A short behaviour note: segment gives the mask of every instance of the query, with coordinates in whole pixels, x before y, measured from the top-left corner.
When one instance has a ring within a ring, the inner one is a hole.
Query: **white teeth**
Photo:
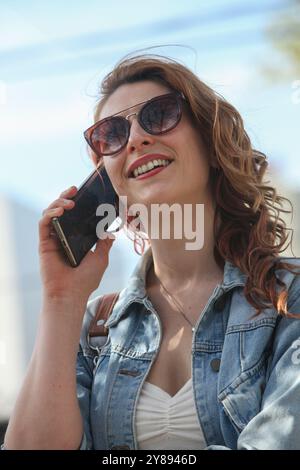
[[[133,171],[134,177],[138,177],[137,176],[146,172],[153,169],[155,167],[162,166],[166,166],[170,164],[171,163],[169,160],[161,159],[155,159],[155,160],[148,162],[148,163],[138,167]]]

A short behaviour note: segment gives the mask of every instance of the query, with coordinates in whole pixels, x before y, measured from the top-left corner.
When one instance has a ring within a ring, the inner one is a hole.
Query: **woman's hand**
[[[76,196],[77,188],[74,186],[62,192],[59,198],[53,202],[43,211],[43,215],[39,223],[39,247],[40,269],[43,286],[43,294],[46,299],[66,299],[71,298],[80,301],[86,302],[90,295],[98,286],[108,265],[109,252],[114,240],[110,238],[103,240],[99,239],[97,242],[95,252],[89,251],[77,268],[71,267],[62,252],[60,242],[57,237],[52,226],[51,219],[57,216],[61,216],[65,210],[69,210],[73,208],[75,204],[70,198]]]

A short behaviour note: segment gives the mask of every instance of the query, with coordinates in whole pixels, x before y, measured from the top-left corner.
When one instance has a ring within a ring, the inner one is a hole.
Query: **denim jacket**
[[[222,284],[217,285],[200,316],[193,334],[191,363],[193,390],[198,419],[206,441],[206,450],[255,449],[300,449],[300,321],[278,315],[274,308],[266,308],[259,316],[253,317],[255,310],[246,300],[242,292],[247,278],[237,267],[226,260]],[[158,352],[162,336],[162,329],[159,317],[146,293],[145,286],[146,273],[153,261],[151,246],[140,259],[130,279],[127,287],[123,289],[106,324],[109,329],[108,338],[87,338],[88,327],[95,312],[99,297],[88,302],[83,324],[77,362],[77,386],[79,403],[84,423],[84,435],[80,449],[138,449],[135,427],[135,415],[139,394]],[[284,270],[277,270],[277,277],[285,281],[288,291],[288,311],[300,314],[300,277]],[[300,268],[300,258],[284,258],[296,266]]]

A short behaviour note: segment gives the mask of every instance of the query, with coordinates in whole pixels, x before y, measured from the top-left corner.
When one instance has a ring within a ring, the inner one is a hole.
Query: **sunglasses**
[[[183,94],[178,92],[172,92],[167,94],[161,95],[123,110],[109,117],[102,119],[89,128],[84,132],[84,136],[88,144],[98,157],[106,155],[113,155],[121,151],[126,145],[129,139],[131,124],[128,118],[135,115],[140,126],[148,133],[152,135],[161,135],[166,133],[175,128],[181,119],[182,113],[182,102],[185,98]],[[119,116],[119,114],[141,105],[143,105],[139,111],[125,116]]]

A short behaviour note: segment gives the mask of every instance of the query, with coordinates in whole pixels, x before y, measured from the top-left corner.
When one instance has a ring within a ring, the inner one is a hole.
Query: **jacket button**
[[[219,312],[223,311],[225,307],[226,303],[226,296],[224,293],[214,304],[214,309]]]
[[[210,365],[212,369],[214,372],[218,372],[220,368],[220,361],[221,363],[220,359],[214,358],[216,359],[211,360]]]
[[[110,450],[130,450],[130,447],[126,445],[118,445],[111,447]]]

